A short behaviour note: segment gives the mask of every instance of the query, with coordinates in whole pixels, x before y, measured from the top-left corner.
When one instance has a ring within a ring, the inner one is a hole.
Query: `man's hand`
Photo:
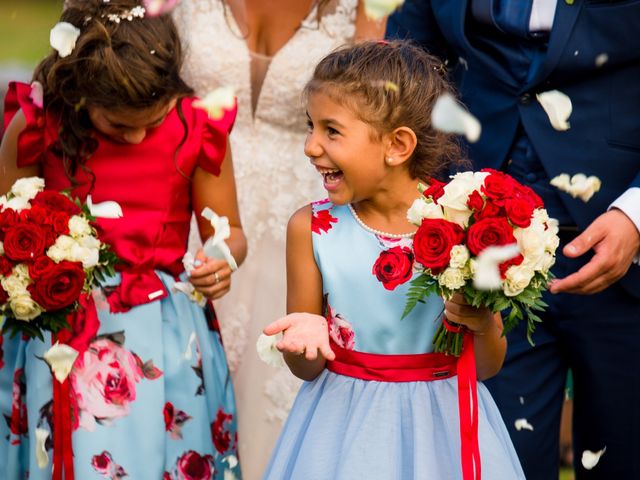
[[[563,252],[567,257],[573,258],[578,257],[593,249],[595,253],[591,260],[578,271],[562,279],[551,281],[550,288],[551,293],[557,293],[592,294],[600,292],[619,279],[626,273],[634,258],[640,250],[640,233],[633,222],[621,211],[617,209],[612,209],[598,217],[585,231],[564,247]]]

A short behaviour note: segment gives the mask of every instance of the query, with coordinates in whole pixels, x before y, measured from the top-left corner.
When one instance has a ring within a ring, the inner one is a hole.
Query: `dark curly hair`
[[[407,41],[370,41],[338,49],[322,59],[316,67],[312,77],[305,89],[305,97],[315,92],[321,92],[348,108],[361,120],[370,125],[378,136],[402,126],[409,127],[417,136],[417,145],[408,163],[411,177],[427,181],[432,177],[440,176],[452,166],[467,164],[462,158],[461,146],[455,136],[434,129],[431,123],[431,113],[438,97],[445,93],[454,94],[454,89],[447,79],[444,65],[440,60]]]
[[[182,50],[178,34],[170,16],[162,16],[114,20],[115,16],[121,17],[133,8],[141,6],[140,2],[132,0],[67,0],[60,21],[72,24],[81,31],[72,53],[63,58],[54,50],[38,65],[33,78],[43,84],[44,92],[44,103],[48,111],[53,112],[60,122],[60,133],[56,151],[64,160],[66,174],[75,185],[74,177],[79,167],[86,170],[85,162],[97,148],[86,106],[92,106],[117,111],[143,109],[169,102],[173,99],[191,95],[194,91],[181,79]],[[185,126],[183,115],[179,112]]]

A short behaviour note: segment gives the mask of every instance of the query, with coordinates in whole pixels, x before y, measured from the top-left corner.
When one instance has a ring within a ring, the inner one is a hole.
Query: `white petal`
[[[215,258],[225,260],[233,271],[237,270],[238,266],[225,240],[231,236],[230,227],[228,218],[224,216],[219,216],[209,208],[205,207],[202,212],[202,216],[209,221],[214,229],[214,235],[205,241],[203,247],[203,251],[207,257]]]
[[[365,13],[367,17],[373,20],[379,20],[389,15],[404,3],[404,0],[364,0]]]
[[[223,459],[223,462],[229,463],[228,464],[230,468],[235,468],[236,465],[237,467],[238,461],[238,460],[236,456],[234,455],[229,455]]]
[[[570,98],[565,94],[557,90],[552,90],[535,95],[539,103],[540,103],[547,114],[553,128],[559,131],[569,130],[570,126],[568,119],[572,112],[572,104]]]
[[[431,116],[433,127],[441,131],[449,133],[464,134],[470,142],[476,142],[480,136],[481,130],[481,126],[479,121],[456,101],[454,97],[448,93],[439,97],[434,106]]]
[[[605,447],[597,452],[593,452],[588,450],[583,451],[582,455],[581,460],[582,465],[585,469],[590,470],[596,466],[599,461],[600,457],[605,453],[607,447]]]
[[[150,16],[156,16],[164,14],[169,12],[178,4],[179,0],[144,0],[143,3],[146,9],[146,13]]]
[[[473,279],[474,288],[481,290],[495,290],[500,288],[502,280],[499,269],[500,264],[517,256],[520,252],[519,247],[515,244],[489,247],[485,249],[477,256]]]
[[[223,480],[237,480],[237,478],[235,474],[232,470],[226,469],[224,472]]]
[[[49,458],[48,453],[45,447],[46,440],[49,436],[49,431],[45,429],[36,428],[35,437],[36,435],[36,445],[35,452],[36,456],[37,464],[40,469],[44,469],[49,463]]]
[[[43,86],[39,81],[34,81],[31,85],[31,92],[29,97],[33,103],[37,108],[42,109],[43,107]]]
[[[235,106],[236,100],[234,90],[230,87],[220,87],[207,94],[204,98],[194,101],[192,106],[206,110],[210,118],[215,119],[221,119],[224,115],[224,110],[230,110]]]
[[[279,335],[269,336],[261,334],[256,343],[256,348],[259,358],[268,365],[279,368],[285,365],[282,353],[275,346],[279,339]]]
[[[600,67],[604,65],[608,60],[608,54],[606,53],[602,53],[598,55],[597,56],[595,60],[595,66],[599,68]]]
[[[65,344],[60,344],[57,342],[43,354],[43,358],[51,368],[56,379],[62,384],[68,376],[79,353],[79,352],[70,346]]]
[[[75,46],[76,41],[80,34],[80,30],[73,25],[67,22],[59,22],[54,26],[50,32],[50,45],[57,51],[59,56],[63,58],[71,54]]]
[[[569,174],[564,173],[553,178],[550,182],[553,186],[575,198],[579,198],[585,202],[588,202],[594,194],[600,190],[602,182],[598,177],[592,175],[588,177],[582,173],[578,173],[569,178]]]
[[[528,422],[526,418],[515,419],[515,429],[519,431],[524,429],[527,430],[533,431],[534,429],[532,425]]]
[[[191,272],[195,267],[195,258],[192,252],[188,251],[184,254],[182,261],[187,276],[190,276]]]
[[[123,212],[121,206],[117,202],[113,201],[106,201],[98,203],[93,203],[91,195],[88,195],[86,201],[87,205],[89,208],[91,214],[95,217],[113,219],[119,218],[123,217]]]
[[[196,333],[192,332],[189,338],[187,347],[186,348],[184,353],[184,357],[187,361],[192,359],[192,347],[194,343],[196,340]]]
[[[232,271],[236,271],[238,267],[237,263],[232,255],[230,250],[226,243],[222,242],[216,244],[210,241],[214,238],[210,237],[203,246],[203,251],[207,257],[225,260],[228,264]]]

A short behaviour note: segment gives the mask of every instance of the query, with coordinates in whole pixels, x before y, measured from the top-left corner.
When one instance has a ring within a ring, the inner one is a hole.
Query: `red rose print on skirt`
[[[119,465],[114,462],[111,454],[107,451],[103,451],[101,454],[93,456],[91,462],[94,470],[100,474],[105,478],[113,480],[121,480],[128,475],[122,466]]]
[[[171,473],[167,472],[164,473],[163,480],[213,480],[216,471],[214,461],[212,455],[201,455],[193,450],[189,450],[179,457],[176,464]]]
[[[223,454],[228,450],[231,445],[231,434],[230,430],[225,428],[225,425],[231,422],[234,415],[225,413],[222,409],[219,409],[217,413],[216,419],[211,425],[211,434],[214,445],[219,454]]]
[[[328,322],[329,335],[332,341],[337,345],[348,350],[353,350],[355,347],[355,332],[354,332],[351,324],[339,314],[335,313],[335,312],[328,302],[328,295],[325,295],[325,317]]]
[[[88,350],[78,357],[70,375],[71,385],[77,397],[80,419],[80,426],[90,431],[95,430],[96,424],[108,424],[117,419],[128,415],[131,403],[136,400],[136,385],[142,378],[155,379],[162,375],[161,371],[156,368],[151,360],[143,363],[138,356],[124,348],[124,333],[117,333],[98,337],[90,344]]]
[[[4,415],[11,434],[19,437],[28,433],[28,424],[27,407],[25,399],[26,391],[26,385],[24,377],[24,369],[20,368],[15,370],[14,374],[12,396],[12,401],[11,416]],[[20,438],[12,440],[12,444],[20,444]]]
[[[170,432],[170,438],[177,440],[182,439],[182,427],[186,422],[192,418],[192,417],[185,413],[184,411],[175,409],[172,403],[166,402],[163,412],[165,421],[165,428],[167,432]]]

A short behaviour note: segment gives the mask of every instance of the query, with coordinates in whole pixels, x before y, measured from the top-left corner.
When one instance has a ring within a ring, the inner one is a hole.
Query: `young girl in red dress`
[[[204,479],[239,478],[235,409],[232,388],[213,309],[204,309],[188,295],[176,289],[176,282],[187,281],[183,263],[192,212],[200,213],[205,206],[229,218],[231,234],[227,242],[238,264],[246,257],[246,242],[239,222],[231,158],[226,141],[235,117],[235,109],[227,110],[221,118],[213,119],[195,105],[191,90],[180,77],[182,53],[178,36],[169,16],[149,17],[140,3],[129,0],[69,1],[59,21],[54,51],[37,66],[33,85],[12,83],[6,99],[6,130],[0,152],[0,193],[5,193],[18,177],[43,176],[48,190],[68,189],[83,201],[89,193],[94,204],[115,200],[122,208],[123,217],[97,220],[103,238],[119,257],[118,273],[95,292],[91,306],[71,319],[80,353],[68,378],[66,395],[53,395],[52,374],[42,357],[53,341],[4,336],[0,345],[0,413],[7,421],[0,424],[0,478],[64,479]],[[231,270],[226,261],[207,258],[200,251],[189,281],[207,299],[216,299],[229,291]],[[210,223],[199,217],[203,239],[214,233]]]

